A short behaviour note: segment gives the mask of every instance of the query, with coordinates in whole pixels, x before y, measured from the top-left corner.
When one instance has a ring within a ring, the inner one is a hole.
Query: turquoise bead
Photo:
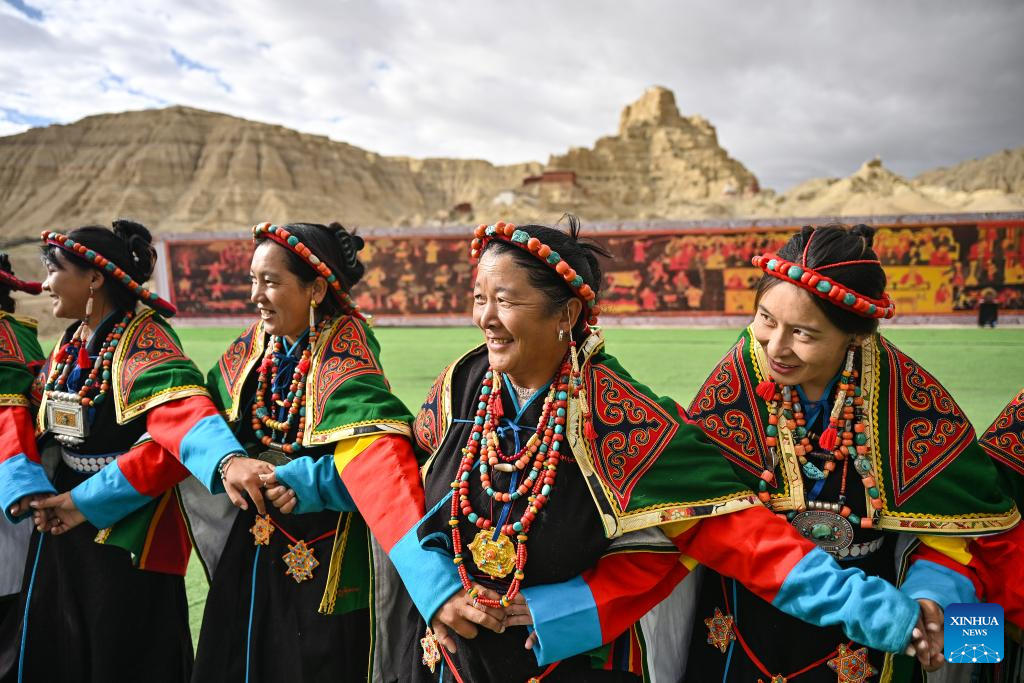
[[[775,270],[779,262],[777,259],[770,259],[767,265],[767,269],[770,270]]]
[[[550,485],[545,484],[542,488],[541,490],[541,494],[545,496],[549,495],[550,493]]]
[[[565,431],[563,425],[555,425],[554,430],[555,434],[561,434]]]
[[[556,397],[559,400],[566,400],[568,397],[567,392],[563,391],[558,391]]]
[[[874,315],[877,311],[877,306],[873,304],[870,304],[867,311],[869,315]]]
[[[822,280],[818,283],[816,287],[818,291],[823,293],[827,293],[831,291],[832,285],[830,282]]]
[[[854,525],[859,525],[861,520],[859,516],[853,513],[851,513],[848,517],[849,522]]]
[[[461,476],[461,481],[468,481],[470,477],[470,472],[464,472]]]
[[[299,241],[297,237],[295,236],[290,236],[287,238],[287,242],[289,245],[294,247],[298,245]]]
[[[493,225],[489,225],[486,229],[485,231],[485,235],[489,236],[493,236],[497,232],[497,228]]]
[[[876,487],[870,487],[868,490],[868,494],[873,498],[878,498],[879,496],[879,489]]]
[[[811,537],[818,540],[830,539],[834,537],[834,532],[831,525],[823,523],[814,524],[811,529]]]
[[[474,423],[478,425],[482,425],[484,421],[482,417],[478,416],[477,415],[474,419]]]
[[[862,445],[866,444],[867,440],[866,434],[862,433],[856,433],[855,436],[855,443],[858,445]]]
[[[552,251],[550,255],[546,259],[549,264],[555,265],[561,261],[561,256],[556,252]]]
[[[481,390],[481,394],[487,396],[485,395],[490,395],[491,391],[491,387],[489,386],[483,386]]]
[[[521,522],[516,522],[512,525],[513,529],[517,532],[521,532],[523,530],[523,526]]]
[[[557,451],[559,451],[561,442],[553,442],[552,445],[552,450]]]
[[[530,235],[524,231],[520,230],[515,230],[510,238],[512,242],[514,242],[522,244],[528,242]]]
[[[472,523],[475,523],[478,518],[478,514],[470,512],[467,517],[468,521]]]
[[[846,293],[843,298],[843,302],[848,306],[853,306],[856,302],[856,296],[851,293]]]
[[[578,288],[584,284],[584,280],[581,276],[577,275],[571,282],[571,286]]]
[[[789,268],[787,273],[789,278],[796,280],[800,279],[803,273],[803,269],[799,267],[794,265]]]
[[[558,408],[555,414],[559,417],[564,417],[566,413],[566,412],[564,408]]]
[[[85,257],[90,260],[91,260],[95,259],[96,255],[96,254],[93,250],[89,250],[87,249],[85,253]]]
[[[766,435],[772,437],[777,436],[778,432],[778,429],[776,425],[768,425],[766,428]]]

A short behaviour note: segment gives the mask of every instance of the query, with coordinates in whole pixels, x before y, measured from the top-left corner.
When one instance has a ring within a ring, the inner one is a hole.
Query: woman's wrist
[[[220,461],[217,469],[221,480],[225,479],[229,466],[235,458],[245,458],[249,456],[245,453],[241,452],[233,452],[224,456]]]

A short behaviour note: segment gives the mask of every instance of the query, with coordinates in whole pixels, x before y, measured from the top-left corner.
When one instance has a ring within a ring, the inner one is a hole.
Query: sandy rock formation
[[[1009,150],[1004,150],[980,159],[974,159],[951,166],[931,170],[917,176],[913,181],[915,186],[932,186],[943,187],[951,190],[972,192],[984,190],[993,190],[1020,195],[1024,195],[1024,146]]]

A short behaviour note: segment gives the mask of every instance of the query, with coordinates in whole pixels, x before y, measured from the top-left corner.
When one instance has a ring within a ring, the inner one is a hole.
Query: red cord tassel
[[[834,426],[830,425],[821,436],[819,440],[819,444],[822,449],[829,451],[833,451],[839,440],[838,432]]]
[[[79,368],[85,370],[91,369],[93,364],[84,343],[79,347],[77,363]]]
[[[771,379],[760,382],[755,389],[755,393],[765,401],[769,401],[773,400],[777,392],[776,385]]]

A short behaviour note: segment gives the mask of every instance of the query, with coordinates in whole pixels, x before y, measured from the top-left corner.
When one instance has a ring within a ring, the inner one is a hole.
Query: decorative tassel
[[[819,444],[821,448],[827,451],[833,451],[839,441],[839,435],[834,425],[830,425],[821,436],[819,440]]]
[[[777,391],[776,385],[771,379],[760,382],[755,389],[755,393],[765,401],[773,401]]]
[[[310,360],[308,356],[306,356],[298,363],[297,370],[301,375],[305,376],[309,369],[310,365]]]
[[[89,355],[85,344],[82,344],[79,348],[77,362],[78,368],[85,370],[91,369],[93,365],[92,361]]]

